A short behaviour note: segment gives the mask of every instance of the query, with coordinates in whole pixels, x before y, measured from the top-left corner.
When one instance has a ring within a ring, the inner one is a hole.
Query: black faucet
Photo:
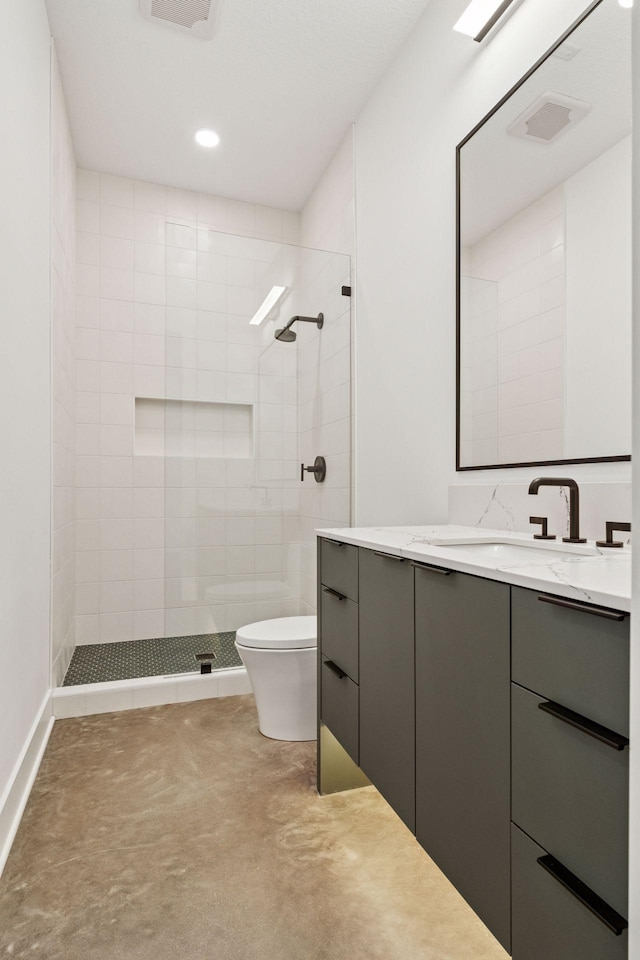
[[[580,538],[579,531],[579,489],[577,484],[572,478],[557,478],[543,477],[534,479],[529,486],[529,494],[537,494],[541,486],[548,486],[567,487],[570,493],[569,510],[569,536],[562,538],[563,542],[572,543],[585,543],[586,539]]]

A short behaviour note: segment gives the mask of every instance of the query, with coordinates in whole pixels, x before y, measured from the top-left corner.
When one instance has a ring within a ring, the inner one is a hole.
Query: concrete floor
[[[253,697],[229,698],[57,721],[0,886],[0,957],[69,960],[351,960],[504,960],[507,956],[373,788],[321,798],[315,793],[315,745],[272,742],[258,734]]]

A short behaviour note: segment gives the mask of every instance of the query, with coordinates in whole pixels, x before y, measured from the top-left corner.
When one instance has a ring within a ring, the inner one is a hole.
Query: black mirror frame
[[[460,422],[461,418],[460,403],[461,373],[461,150],[465,145],[494,115],[510,98],[571,35],[591,14],[605,0],[594,0],[585,11],[483,118],[456,147],[456,472],[518,468],[538,466],[548,466],[564,464],[597,463],[631,461],[631,455],[596,457],[483,465],[475,466],[462,466],[460,460]]]

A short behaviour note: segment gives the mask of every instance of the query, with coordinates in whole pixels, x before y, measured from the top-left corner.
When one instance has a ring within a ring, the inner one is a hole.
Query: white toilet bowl
[[[317,735],[317,648],[317,618],[313,615],[266,620],[248,625],[237,630],[235,645],[246,668],[255,695],[260,733],[269,738],[290,741],[304,741],[315,740]]]

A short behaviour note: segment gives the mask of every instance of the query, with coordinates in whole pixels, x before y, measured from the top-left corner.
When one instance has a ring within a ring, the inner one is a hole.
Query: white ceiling
[[[472,245],[534,201],[568,178],[629,134],[631,127],[631,11],[621,8],[616,0],[605,0],[570,36],[568,43],[580,51],[569,62],[556,56],[550,57],[461,150],[461,224],[463,245]],[[591,112],[552,144],[533,143],[510,135],[506,129],[538,96],[549,92],[561,93],[591,103]]]
[[[84,167],[293,210],[300,209],[367,96],[429,2],[426,0],[224,0],[214,40],[200,41],[162,24],[153,24],[140,17],[138,0],[46,0],[52,33],[55,38],[78,161]],[[221,136],[221,145],[209,153],[194,145],[193,134],[200,127],[213,127]]]

